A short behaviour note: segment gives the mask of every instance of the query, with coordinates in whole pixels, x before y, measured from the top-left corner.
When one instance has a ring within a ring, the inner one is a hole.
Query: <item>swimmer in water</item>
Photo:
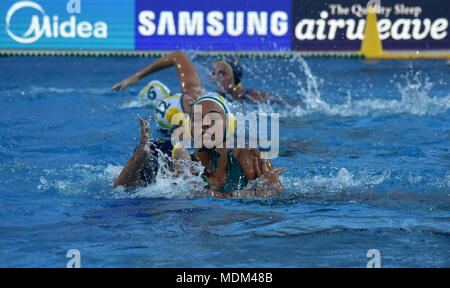
[[[206,93],[202,86],[198,86],[200,79],[198,73],[187,55],[181,51],[177,51],[157,60],[142,70],[119,83],[113,86],[110,90],[122,90],[129,86],[134,84],[144,77],[162,69],[174,66],[176,67],[179,80],[181,93],[173,94],[169,88],[159,81],[151,81],[139,94],[139,98],[155,101],[156,106],[154,118],[162,132],[169,135],[176,126],[171,123],[172,117],[180,112],[189,114],[190,110],[190,105],[198,96]],[[262,101],[268,98],[269,94],[256,91],[252,89],[246,89],[241,85],[242,69],[236,59],[229,58],[215,61],[212,66],[212,75],[219,87],[218,93],[225,97],[242,100],[249,102]],[[186,87],[194,86],[197,87],[188,89],[201,89],[198,91],[191,91],[187,94]]]
[[[206,91],[200,83],[200,78],[195,68],[186,54],[181,51],[177,51],[157,60],[135,74],[118,83],[111,88],[111,90],[123,90],[127,87],[136,83],[145,76],[166,68],[175,67],[177,72],[178,77],[180,84],[180,91],[183,96],[180,105],[184,112],[189,113],[191,104],[200,96],[206,93]]]
[[[199,161],[206,168],[202,175],[207,184],[206,188],[196,193],[205,194],[210,194],[216,197],[223,198],[235,197],[242,198],[267,197],[281,195],[283,188],[278,176],[285,170],[274,168],[270,160],[263,159],[261,153],[255,149],[221,148],[226,147],[224,138],[222,145],[215,145],[210,149],[204,145],[191,155],[182,147],[173,146],[170,140],[152,140],[148,132],[148,124],[144,119],[140,119],[141,131],[141,139],[131,158],[115,181],[113,186],[123,186],[131,188],[152,183],[158,164],[157,157],[163,157],[169,160],[169,168],[181,173],[183,169],[179,169],[177,160]],[[198,74],[187,56],[183,53],[178,51],[156,61],[148,67],[113,87],[115,89],[122,89],[138,81],[141,77],[172,65],[176,67],[184,100],[184,109],[191,119],[202,119],[209,116],[215,115],[227,120],[223,126],[224,131],[230,130],[229,111],[222,98],[215,93],[208,93],[202,86]],[[264,179],[264,187],[252,188],[247,189],[247,183],[258,178]],[[204,139],[210,126],[202,123],[200,136]],[[194,121],[185,124],[190,130],[192,135],[196,135]],[[200,107],[203,115],[193,115],[193,107]],[[229,132],[224,132],[225,136]]]
[[[252,89],[244,88],[242,84],[243,69],[237,58],[226,57],[225,58],[214,61],[211,68],[211,75],[217,84],[218,88],[216,92],[224,96],[230,96],[230,98],[238,100],[244,100],[248,102],[266,101],[270,96],[271,94],[262,92]],[[111,90],[122,90],[129,86],[134,84],[144,77],[165,68],[173,66],[177,67],[178,76],[181,84],[183,81],[184,76],[180,74],[179,65],[186,66],[185,64],[190,61],[186,54],[181,51],[177,51],[166,56],[156,61],[137,73],[118,83],[111,88]],[[170,92],[167,87],[160,82],[156,81],[157,90],[159,88]],[[148,86],[149,87],[155,86],[151,81]],[[193,72],[198,73],[191,64]],[[191,99],[182,99],[188,103]],[[188,108],[186,104],[182,104],[184,108]],[[182,86],[180,91],[184,94],[183,88]]]
[[[149,128],[148,123],[140,117],[141,133],[141,139],[131,158],[114,183],[114,187],[123,186],[131,188],[153,184],[161,162],[157,159],[163,159],[167,165],[177,173],[178,177],[182,177],[184,170],[180,165],[186,165],[186,161],[193,161],[200,162],[205,169],[202,174],[202,178],[207,184],[202,191],[192,191],[197,194],[209,194],[218,198],[262,198],[282,195],[283,187],[279,179],[279,175],[284,172],[284,169],[275,169],[269,159],[262,159],[260,152],[254,149],[248,149],[208,148],[204,146],[197,149],[190,156],[186,149],[177,145],[173,146],[170,140],[152,140],[148,132]],[[224,120],[227,116],[222,106],[208,94],[195,101],[194,106],[201,106],[201,115],[195,116],[203,118],[209,115],[220,115]],[[247,187],[248,182],[259,178],[264,179],[263,185]],[[204,138],[211,125],[202,125],[200,137]],[[191,132],[194,128],[194,124],[190,123]],[[194,117],[194,108],[190,116]],[[181,164],[176,160],[184,160]],[[224,134],[227,129],[229,127],[224,127]],[[221,147],[226,147],[224,142]]]
[[[243,70],[237,58],[222,58],[224,59],[219,59],[213,62],[211,70],[212,76],[216,83],[219,88],[216,92],[224,96],[229,95],[234,99],[239,100],[244,100],[248,102],[253,102],[264,101],[269,100],[270,94],[258,91],[252,89],[244,88],[241,81],[243,74]]]

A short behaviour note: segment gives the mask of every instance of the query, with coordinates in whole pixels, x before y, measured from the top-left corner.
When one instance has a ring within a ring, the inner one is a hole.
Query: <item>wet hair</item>
[[[230,68],[233,74],[234,78],[234,85],[236,85],[240,84],[242,78],[243,72],[242,66],[240,65],[239,60],[235,57],[224,57],[219,59],[218,59],[214,62],[223,62],[227,64]]]

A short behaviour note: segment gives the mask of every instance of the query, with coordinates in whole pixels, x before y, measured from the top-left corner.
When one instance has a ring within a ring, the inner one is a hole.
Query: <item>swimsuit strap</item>
[[[231,149],[227,151],[227,179],[226,183],[223,188],[219,192],[223,193],[227,193],[231,192],[235,190],[239,190],[244,189],[247,185],[247,181],[240,165],[237,159],[234,155]]]
[[[225,185],[220,189],[215,191],[222,193],[229,193],[235,190],[239,190],[244,189],[247,185],[247,181],[238,161],[231,150],[227,150],[227,176]],[[208,183],[205,187],[207,189],[211,189],[211,187]],[[191,159],[196,160],[194,154],[191,154]],[[206,176],[202,173],[202,178],[206,181]]]

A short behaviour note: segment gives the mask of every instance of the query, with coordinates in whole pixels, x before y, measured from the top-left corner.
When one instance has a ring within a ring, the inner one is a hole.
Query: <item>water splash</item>
[[[137,108],[148,107],[152,109],[156,108],[156,107],[158,103],[155,103],[155,101],[147,99],[139,99],[135,100],[131,100],[130,102],[124,103],[120,105],[120,109],[133,109]]]
[[[121,166],[109,165],[105,166],[99,165],[76,164],[72,166],[64,169],[44,169],[42,174],[39,178],[39,183],[36,189],[45,191],[54,189],[59,193],[63,195],[87,195],[97,197],[101,197],[108,193],[108,189],[114,178],[118,176],[122,168]]]
[[[158,158],[159,165],[159,169],[153,184],[143,187],[138,188],[132,191],[126,191],[121,187],[116,188],[113,194],[113,197],[118,198],[154,198],[161,197],[173,199],[188,199],[194,197],[193,191],[202,191],[206,184],[200,176],[199,172],[203,170],[204,167],[199,164],[184,160],[174,160],[173,164],[182,169],[177,172],[170,168],[165,160],[161,157]],[[184,176],[177,177],[178,173]]]
[[[375,93],[373,97],[355,101],[353,94],[359,91],[347,90],[343,103],[332,103],[328,99],[337,95],[326,95],[333,92],[325,91],[325,80],[316,76],[307,61],[299,55],[294,55],[279,66],[278,59],[264,59],[266,65],[260,65],[260,58],[254,57],[241,62],[244,66],[245,78],[252,79],[256,88],[261,86],[261,90],[273,93],[269,101],[257,103],[246,103],[231,101],[230,105],[233,111],[244,113],[252,112],[279,113],[282,118],[303,117],[314,114],[343,117],[362,117],[370,115],[378,116],[380,115],[407,114],[421,116],[445,113],[450,107],[450,95],[439,95],[439,97],[430,97],[434,84],[429,77],[420,71],[415,71],[411,65],[407,72],[399,76],[400,80],[395,77],[390,81],[399,91],[398,99],[385,99],[384,95],[376,95],[377,89],[371,89]],[[212,91],[216,89],[215,82],[211,76],[210,69],[211,59],[198,57],[195,51],[189,51],[189,55],[193,60],[195,66],[206,89]],[[147,106],[154,107],[158,104],[141,99],[137,99],[124,104],[119,108],[124,109],[140,108]]]
[[[368,98],[361,100],[355,100],[350,90],[346,91],[345,102],[338,104],[328,102],[322,94],[325,79],[318,78],[314,74],[306,60],[299,56],[294,56],[288,61],[288,65],[299,67],[301,72],[297,74],[283,70],[277,71],[276,75],[267,71],[267,79],[262,81],[262,87],[272,87],[271,83],[277,82],[277,90],[282,92],[271,101],[253,104],[233,102],[231,105],[234,110],[242,113],[253,112],[279,113],[281,117],[289,118],[296,117],[302,117],[314,114],[323,114],[331,116],[348,117],[355,116],[359,117],[399,114],[407,114],[419,116],[443,114],[450,109],[450,95],[440,95],[440,97],[430,97],[434,84],[429,77],[420,71],[416,71],[410,66],[408,71],[400,77],[400,81],[395,77],[391,80],[399,91],[399,99],[384,99],[382,95],[374,95],[374,98]],[[295,87],[296,95],[290,95],[283,83],[289,83]],[[293,104],[284,100],[286,96],[303,100],[301,104]],[[257,64],[250,64],[250,72],[257,68]],[[275,76],[282,79],[274,80]],[[286,68],[279,68],[290,70]]]
[[[328,176],[320,175],[316,175],[304,178],[297,178],[283,177],[282,179],[288,194],[292,194],[313,197],[324,197],[332,195],[350,193],[356,191],[359,193],[382,183],[389,178],[389,172],[385,172],[381,174],[377,174],[373,175],[369,174],[364,174],[358,177],[356,177],[349,172],[346,168],[341,168],[335,175],[331,172]]]
[[[112,188],[113,180],[118,177],[124,167],[109,164],[106,166],[96,165],[77,164],[65,169],[44,169],[43,174],[45,175],[39,177],[38,190],[47,191],[54,189],[59,193],[63,195],[83,195],[97,197],[108,197],[120,199],[127,198],[156,198],[160,197],[172,199],[187,199],[193,197],[192,191],[201,191],[206,184],[201,177],[191,174],[196,171],[203,171],[203,167],[196,163],[189,165],[185,163],[179,163],[181,167],[185,167],[183,171],[184,177],[176,177],[176,173],[170,169],[162,159],[158,159],[160,167],[156,177],[155,183],[147,186],[130,190],[126,190],[122,187]]]

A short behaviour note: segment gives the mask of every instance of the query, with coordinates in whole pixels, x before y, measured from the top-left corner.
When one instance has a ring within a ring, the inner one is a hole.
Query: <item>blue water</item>
[[[359,59],[245,58],[241,60],[245,69],[244,82],[246,86],[276,93],[283,97],[303,100],[306,105],[233,105],[237,111],[264,111],[280,113],[281,155],[273,161],[276,166],[288,168],[282,179],[287,191],[282,197],[260,200],[193,198],[187,192],[189,187],[174,186],[167,179],[130,195],[109,185],[130,156],[139,136],[137,116],[148,116],[154,110],[136,97],[146,80],[119,94],[106,89],[155,59],[143,58],[5,57],[0,59],[0,219],[0,267],[66,267],[68,249],[80,250],[82,267],[366,267],[368,249],[380,250],[382,267],[450,267],[450,65],[444,60],[367,62]],[[208,70],[210,59],[191,54],[206,86],[212,88]],[[168,69],[144,80],[158,79],[166,83],[176,92],[178,85],[174,69]]]

